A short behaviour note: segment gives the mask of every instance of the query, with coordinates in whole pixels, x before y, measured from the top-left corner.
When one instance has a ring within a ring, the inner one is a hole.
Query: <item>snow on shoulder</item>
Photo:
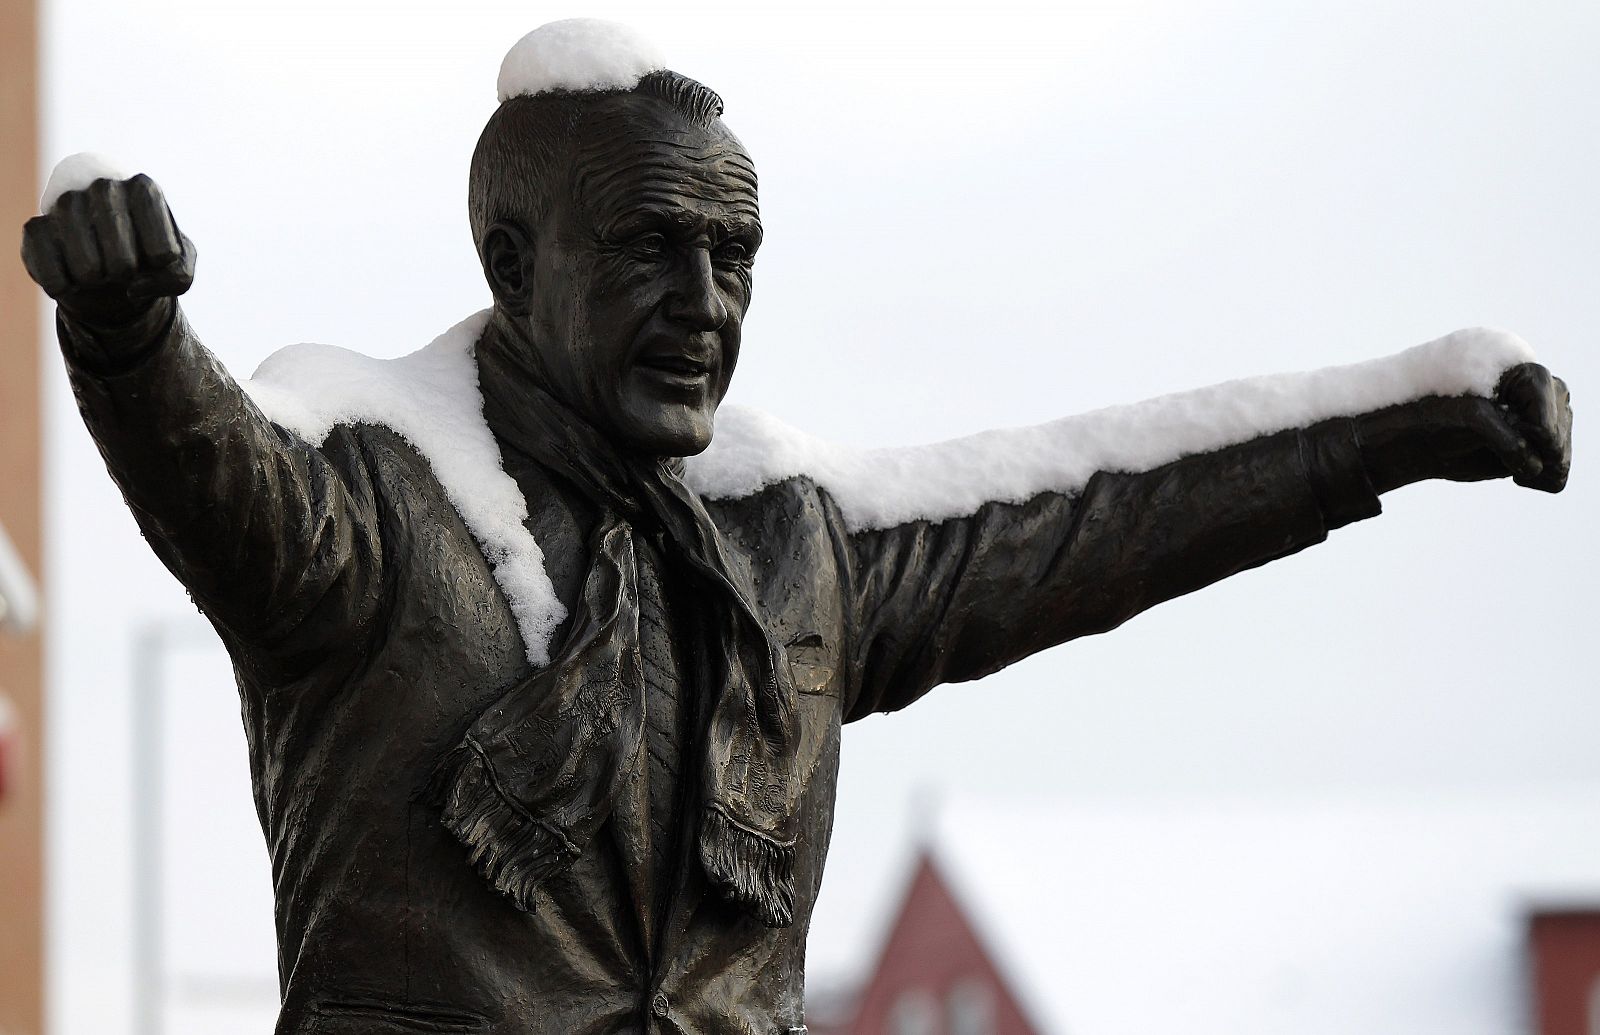
[[[532,96],[549,92],[589,92],[632,89],[644,75],[667,67],[655,47],[628,26],[600,19],[576,18],[547,23],[522,37],[504,57],[498,79],[498,98],[502,103],[516,96]]]
[[[1020,502],[1045,491],[1076,494],[1096,471],[1140,473],[1187,456],[1227,447],[1264,435],[1438,395],[1491,397],[1504,370],[1533,359],[1531,347],[1515,335],[1490,329],[1466,329],[1383,359],[1309,372],[1256,377],[1073,416],[1031,427],[990,431],[941,443],[907,448],[870,450],[831,445],[751,409],[723,407],[710,449],[689,461],[688,480],[696,491],[707,498],[738,498],[790,477],[808,475],[834,497],[852,530],[879,529],[918,519],[936,521],[967,516],[989,501]]]
[[[687,481],[696,492],[711,499],[744,497],[789,477],[808,476],[834,496],[852,530],[879,529],[914,520],[937,521],[969,515],[989,501],[1019,502],[1045,491],[1076,494],[1096,471],[1143,472],[1180,458],[1336,417],[1354,415],[1428,396],[1491,395],[1505,369],[1534,358],[1526,342],[1505,332],[1477,329],[1455,333],[1388,358],[1305,373],[1258,377],[1075,416],[1028,428],[997,430],[938,444],[898,449],[863,450],[831,445],[750,408],[723,407],[711,448],[688,462]],[[545,569],[542,551],[525,524],[529,507],[516,482],[503,468],[500,450],[484,418],[474,348],[488,321],[487,310],[463,321],[414,354],[384,361],[326,345],[294,345],[270,356],[243,387],[267,417],[316,446],[337,426],[366,424],[388,427],[421,452],[484,553],[516,619],[532,665],[548,665],[552,638],[567,614]]]
[[[306,344],[287,347],[267,358],[243,387],[267,417],[315,446],[323,442],[336,425],[371,424],[386,427],[403,437],[427,459],[450,501],[482,549],[519,625],[530,663],[538,667],[549,663],[551,639],[566,615],[547,574],[540,547],[526,527],[527,503],[514,479],[504,471],[498,447],[483,416],[474,347],[489,319],[487,309],[457,324],[421,350],[393,360],[380,360],[334,346]]]
[[[99,179],[122,180],[131,177],[118,164],[106,156],[91,152],[79,152],[63,158],[56,164],[47,181],[40,199],[39,210],[41,214],[48,214],[62,195],[70,191],[83,190]]]

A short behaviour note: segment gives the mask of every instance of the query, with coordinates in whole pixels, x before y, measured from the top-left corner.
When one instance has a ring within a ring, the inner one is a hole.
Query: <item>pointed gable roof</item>
[[[1525,1029],[1529,1012],[1526,943],[1530,903],[1591,897],[1600,886],[1600,788],[1574,787],[1497,794],[1414,795],[1342,800],[1207,799],[1022,805],[966,798],[944,809],[938,821],[934,853],[955,898],[967,905],[974,928],[1046,1035],[1138,1035],[1171,1030],[1193,1035],[1418,1035],[1500,1035]]]
[[[1040,1035],[1013,992],[1007,975],[999,968],[931,853],[922,853],[868,981],[857,998],[853,1017],[841,1030],[849,1035],[895,1035],[923,1031],[931,1035]]]

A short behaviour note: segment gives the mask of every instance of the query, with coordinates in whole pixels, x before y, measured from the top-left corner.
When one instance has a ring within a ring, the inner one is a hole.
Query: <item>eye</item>
[[[663,234],[656,232],[648,232],[633,237],[627,243],[628,249],[638,257],[646,259],[658,259],[664,256],[668,249],[668,243],[666,238]]]
[[[713,254],[713,259],[716,264],[723,267],[733,268],[749,266],[753,261],[753,252],[747,244],[738,240],[728,240],[718,245]]]

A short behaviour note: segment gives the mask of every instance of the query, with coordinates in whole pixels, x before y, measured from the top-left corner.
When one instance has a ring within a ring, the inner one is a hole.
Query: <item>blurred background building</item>
[[[874,958],[863,955],[859,981],[813,988],[813,1035],[1072,1035],[1176,1031],[1203,1035],[1482,1034],[1592,1035],[1600,1031],[1600,851],[1600,795],[1524,794],[1380,801],[1183,801],[1098,804],[964,800],[942,814],[918,856]]]
[[[32,627],[36,606],[32,575],[42,568],[42,484],[41,341],[37,293],[14,257],[22,222],[34,213],[38,189],[38,19],[34,0],[0,0],[0,225],[11,242],[0,265],[0,1033],[36,1033],[44,1027],[44,754],[41,637]]]

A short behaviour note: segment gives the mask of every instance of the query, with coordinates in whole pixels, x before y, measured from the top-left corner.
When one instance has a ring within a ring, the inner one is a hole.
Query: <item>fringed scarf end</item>
[[[699,850],[703,866],[711,880],[720,887],[726,896],[747,910],[768,927],[783,928],[790,926],[794,919],[794,868],[796,849],[794,842],[786,844],[737,824],[715,806],[704,809],[700,822]]]
[[[535,912],[534,890],[548,877],[570,865],[580,852],[556,826],[533,816],[503,793],[486,758],[468,740],[449,751],[438,763],[428,793],[442,807],[444,825],[466,846],[472,866],[522,911]]]

